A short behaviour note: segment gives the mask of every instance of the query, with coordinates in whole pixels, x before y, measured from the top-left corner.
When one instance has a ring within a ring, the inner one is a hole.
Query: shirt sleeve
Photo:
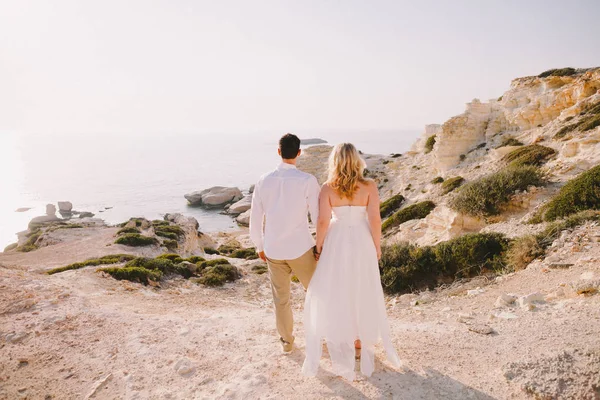
[[[311,176],[308,184],[307,199],[309,214],[310,212],[311,221],[315,224],[317,223],[319,215],[319,199],[320,187],[317,180],[314,176]]]
[[[259,181],[255,186],[252,199],[249,227],[251,240],[255,244],[257,253],[264,251],[264,236],[263,232],[264,210],[260,197],[261,181]]]

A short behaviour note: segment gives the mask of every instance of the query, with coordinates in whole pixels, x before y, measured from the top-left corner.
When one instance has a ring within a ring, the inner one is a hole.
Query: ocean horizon
[[[203,232],[235,230],[239,225],[229,216],[220,214],[220,210],[209,210],[189,206],[183,196],[189,192],[215,186],[237,186],[244,192],[263,174],[278,165],[277,143],[281,133],[255,135],[233,134],[197,135],[188,134],[152,135],[148,136],[134,135],[8,134],[0,134],[0,146],[2,157],[0,173],[3,189],[0,213],[0,250],[17,239],[16,233],[25,230],[29,221],[36,216],[45,214],[45,204],[71,200],[75,210],[92,212],[110,224],[120,223],[131,217],[161,218],[166,213],[181,213],[197,218]],[[416,130],[401,130],[393,131],[371,130],[373,131],[298,134],[302,139],[319,138],[327,141],[330,145],[345,141],[352,142],[362,151],[369,154],[401,153],[408,150],[420,132]],[[24,212],[15,212],[20,208],[30,208]]]

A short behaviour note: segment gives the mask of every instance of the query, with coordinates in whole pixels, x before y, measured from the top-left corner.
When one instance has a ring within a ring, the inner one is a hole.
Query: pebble
[[[495,307],[504,307],[512,305],[517,300],[517,296],[516,296],[512,294],[501,294],[497,299],[495,303]]]
[[[481,324],[478,324],[474,325],[470,325],[467,330],[477,333],[481,334],[486,335],[494,333],[493,329],[487,325]]]

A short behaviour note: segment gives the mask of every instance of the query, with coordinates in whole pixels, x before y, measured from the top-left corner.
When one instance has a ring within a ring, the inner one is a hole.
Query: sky
[[[600,66],[600,1],[594,0],[555,1],[551,0],[427,1],[341,0],[301,1],[195,0],[0,0],[0,132],[71,133],[80,135],[114,133],[168,134],[181,132],[202,134],[308,130],[313,131],[421,129],[427,123],[441,123],[464,110],[464,105],[475,97],[484,100],[499,97],[516,77],[535,75],[549,68]]]

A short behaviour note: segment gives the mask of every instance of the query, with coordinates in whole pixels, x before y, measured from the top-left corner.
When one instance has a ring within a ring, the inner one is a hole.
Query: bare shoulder
[[[324,194],[329,194],[333,192],[333,188],[326,182],[321,187],[321,193]]]
[[[378,191],[378,189],[377,184],[375,180],[369,178],[365,178],[364,183],[363,183],[367,189],[369,192],[374,191],[372,190]]]

